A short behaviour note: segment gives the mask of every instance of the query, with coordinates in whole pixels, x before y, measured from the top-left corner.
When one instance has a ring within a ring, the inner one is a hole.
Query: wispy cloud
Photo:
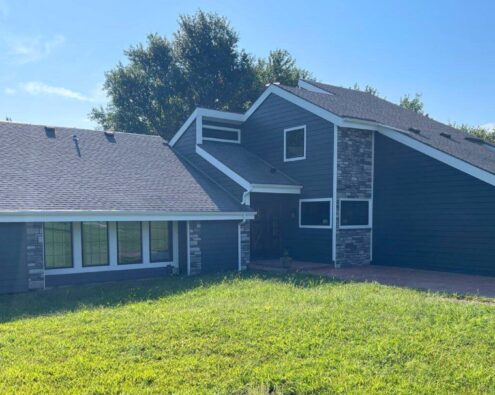
[[[56,96],[64,98],[83,102],[102,103],[106,101],[106,96],[102,89],[102,85],[100,84],[88,95],[63,87],[54,86],[38,81],[31,81],[18,84],[21,91],[33,96],[44,95]],[[6,88],[11,90],[11,94],[16,94],[16,89]]]
[[[7,95],[15,95],[17,91],[15,89],[7,87],[7,88],[4,89],[4,93]]]
[[[62,46],[67,41],[63,35],[56,35],[49,38],[39,36],[35,37],[17,37],[7,36],[4,40],[7,46],[7,53],[8,55],[14,63],[23,64],[35,62],[47,57],[56,49]]]

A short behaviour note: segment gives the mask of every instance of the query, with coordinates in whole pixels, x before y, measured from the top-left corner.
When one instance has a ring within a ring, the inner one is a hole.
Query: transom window
[[[44,241],[45,263],[45,269],[69,268],[73,268],[72,236],[72,224],[63,222],[48,222],[44,224]]]
[[[142,253],[142,249],[141,222],[118,222],[117,225],[118,253],[118,264],[122,265],[127,264],[137,264],[143,262]]]
[[[288,162],[289,161],[301,160],[306,158],[306,125],[283,130],[284,132],[284,161]]]
[[[210,125],[203,125],[203,140],[217,141],[221,142],[240,143],[240,136],[241,132],[240,129],[220,126]]]
[[[172,260],[172,222],[155,221],[149,222],[150,236],[150,262],[166,262]]]
[[[331,211],[331,198],[326,198],[324,199],[303,199],[299,201],[299,227],[304,228],[331,228],[332,224]]]
[[[108,233],[108,226],[107,222],[84,222],[81,224],[82,248],[82,266],[100,266],[109,265]]]
[[[370,200],[366,199],[340,199],[340,228],[366,228],[370,227],[371,223],[371,207]]]

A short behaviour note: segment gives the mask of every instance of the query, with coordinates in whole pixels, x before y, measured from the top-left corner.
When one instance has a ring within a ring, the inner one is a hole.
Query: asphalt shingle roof
[[[272,165],[265,161],[255,154],[249,151],[240,145],[236,144],[209,142],[203,142],[202,148],[244,179],[253,184],[293,185],[300,185],[297,182],[279,170],[275,169]]]
[[[320,93],[301,88],[280,85],[281,88],[291,93],[341,117],[372,121],[395,128],[403,130],[410,137],[491,173],[495,174],[495,154],[493,146],[482,144],[465,139],[471,136],[464,132],[407,109],[365,92],[315,82],[307,81],[311,84],[329,93]],[[409,131],[410,128],[421,130],[419,134]],[[441,133],[450,135],[449,139]]]
[[[44,126],[4,122],[0,122],[0,211],[25,210],[113,210],[141,212],[237,212],[248,210],[207,177],[182,161],[161,137],[122,133],[107,136],[104,132],[70,128],[55,128],[55,133],[46,133]],[[77,135],[77,144],[72,136]]]

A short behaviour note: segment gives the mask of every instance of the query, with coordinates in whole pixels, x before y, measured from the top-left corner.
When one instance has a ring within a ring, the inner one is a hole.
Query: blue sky
[[[0,0],[0,120],[8,116],[15,121],[66,126],[95,127],[86,117],[92,107],[106,103],[106,98],[101,89],[105,71],[126,60],[122,52],[131,45],[144,41],[148,33],[155,32],[169,37],[176,30],[178,15],[192,13],[199,8],[227,16],[240,35],[240,46],[256,56],[265,57],[271,49],[286,48],[295,56],[301,66],[311,71],[320,81],[343,86],[371,84],[389,100],[396,102],[406,93],[422,92],[426,110],[432,117],[444,122],[454,121],[473,125],[495,123],[495,1],[290,1],[150,1],[146,0],[134,1],[49,1]]]

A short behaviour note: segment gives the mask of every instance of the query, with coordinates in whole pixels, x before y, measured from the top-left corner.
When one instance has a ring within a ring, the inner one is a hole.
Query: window
[[[153,221],[149,223],[150,225],[150,262],[167,262],[172,260],[172,223],[159,221]]]
[[[306,158],[306,126],[300,126],[284,130],[284,162],[299,160]]]
[[[370,227],[371,221],[371,207],[370,200],[362,199],[341,199],[340,202],[340,228],[366,228]]]
[[[44,240],[45,262],[45,268],[48,269],[69,268],[73,268],[72,237],[72,223],[60,223],[48,222],[44,224]]]
[[[118,263],[122,265],[125,264],[133,264],[142,263],[142,247],[141,226],[141,222],[119,222],[117,225],[118,251]]]
[[[240,129],[225,127],[209,125],[203,125],[203,139],[205,140],[225,142],[240,143],[240,133],[241,133]]]
[[[107,222],[83,222],[81,225],[82,249],[82,266],[103,266],[109,264],[108,229],[108,225]]]
[[[332,223],[331,218],[331,198],[325,199],[304,199],[299,201],[299,228],[331,228]]]

